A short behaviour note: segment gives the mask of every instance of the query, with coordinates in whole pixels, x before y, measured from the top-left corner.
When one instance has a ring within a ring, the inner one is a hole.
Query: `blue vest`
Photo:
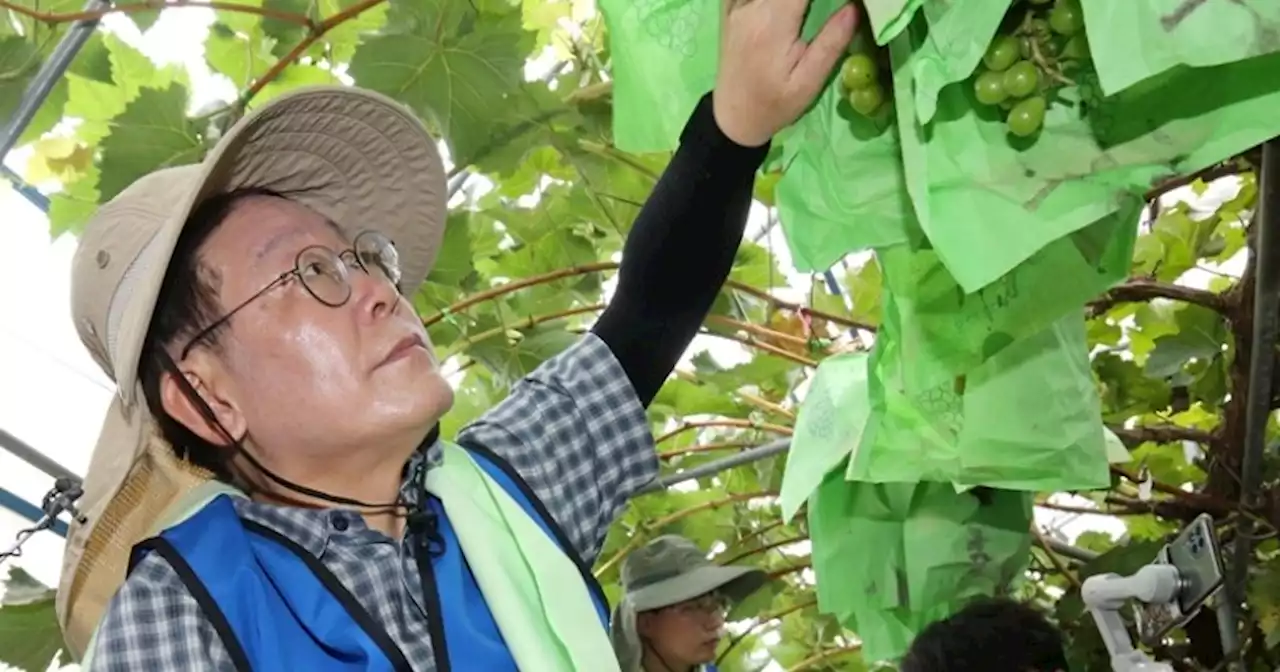
[[[221,494],[191,517],[134,547],[130,569],[148,553],[159,553],[173,567],[220,636],[238,670],[275,670],[409,672],[416,669],[387,633],[323,564],[299,545],[267,527],[239,517],[229,496]],[[427,501],[436,515],[444,553],[419,565],[437,671],[515,672],[517,668],[461,550],[455,533],[439,500],[432,496]],[[575,560],[579,557],[536,495],[507,462],[484,448],[465,447],[490,478],[497,483]],[[577,561],[594,598],[603,628],[608,628],[608,603],[588,567]]]

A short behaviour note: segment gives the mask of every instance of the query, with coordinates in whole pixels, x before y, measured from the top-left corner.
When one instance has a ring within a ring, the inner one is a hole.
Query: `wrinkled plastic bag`
[[[904,653],[917,632],[931,622],[952,614],[972,598],[1004,593],[1021,578],[1029,562],[1033,494],[998,490],[958,493],[947,483],[876,484],[847,482],[837,464],[809,499],[808,516],[819,611],[833,615],[863,640],[863,656],[869,661],[898,658]]]
[[[875,483],[931,481],[952,483],[961,488],[983,486],[1032,492],[1095,489],[1109,486],[1108,456],[1099,400],[1089,364],[1083,314],[1068,315],[1035,335],[1012,342],[975,369],[953,379],[940,381],[918,370],[924,365],[892,329],[881,328],[869,366],[871,420],[848,464],[847,479]],[[891,295],[886,294],[884,308],[886,316],[896,309]]]
[[[1084,121],[1073,106],[1051,104],[1039,136],[1015,149],[998,114],[986,108],[976,110],[967,82],[948,86],[939,94],[937,114],[929,125],[920,125],[912,96],[911,63],[927,30],[919,18],[889,46],[895,70],[894,94],[906,179],[917,219],[940,258],[966,292],[974,292],[1002,276],[1052,242],[1112,214],[1138,207],[1147,188],[1169,175],[1191,173],[1280,134],[1280,54],[1207,69],[1172,71],[1101,101]]]
[[[1202,67],[1218,66],[1280,51],[1280,3],[1273,0],[1233,0],[1229,2],[1207,2],[1191,0],[1079,0],[1084,16],[1086,29],[1103,92],[1110,96],[1150,77],[1181,66]]]

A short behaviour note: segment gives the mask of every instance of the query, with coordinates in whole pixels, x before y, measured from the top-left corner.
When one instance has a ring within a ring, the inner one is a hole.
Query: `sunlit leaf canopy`
[[[609,41],[602,20],[589,0],[292,0],[222,3],[190,0],[160,13],[156,3],[119,3],[106,17],[58,83],[19,142],[26,180],[51,194],[50,235],[75,235],[92,209],[150,170],[198,159],[230,123],[265,101],[299,86],[329,82],[355,83],[390,95],[412,107],[445,139],[454,196],[441,261],[413,299],[457,382],[456,404],[443,429],[449,435],[501,399],[514,381],[569,344],[590,325],[607,299],[623,239],[669,156],[624,153],[613,144]],[[1076,540],[1099,557],[1083,564],[1038,545],[1022,594],[1055,609],[1080,669],[1096,669],[1106,654],[1077,596],[1080,579],[1099,571],[1129,571],[1147,561],[1163,536],[1204,510],[1221,518],[1252,514],[1274,533],[1276,464],[1266,464],[1264,505],[1248,513],[1236,508],[1248,359],[1240,356],[1250,328],[1252,269],[1244,247],[1258,192],[1253,161],[1165,185],[1178,193],[1153,202],[1142,222],[1130,280],[1088,306],[1093,369],[1107,422],[1132,451],[1133,462],[1117,467],[1110,492],[1040,494],[1041,511],[1111,520]],[[730,277],[700,337],[649,410],[665,475],[696,467],[790,434],[814,364],[835,352],[869,348],[880,314],[881,272],[869,255],[851,256],[824,277],[794,273],[777,227],[773,193],[777,172],[759,178],[752,222]],[[658,532],[684,533],[725,562],[758,564],[778,580],[740,609],[721,670],[870,670],[858,653],[858,638],[816,611],[804,515],[784,522],[775,504],[786,456],[781,454],[637,499],[614,526],[596,570],[614,600],[620,560]],[[23,92],[73,20],[87,17],[76,0],[0,0],[0,120],[13,113]],[[30,671],[44,670],[60,649],[50,595],[20,571],[13,571],[0,615],[0,661]],[[1258,546],[1248,601],[1255,617],[1248,642],[1260,661],[1280,656],[1280,547],[1269,537]],[[1211,661],[1217,638],[1208,615],[1159,653],[1185,661]],[[204,39],[202,59],[167,63],[165,50],[194,34]],[[1153,499],[1138,496],[1142,481],[1153,484]]]

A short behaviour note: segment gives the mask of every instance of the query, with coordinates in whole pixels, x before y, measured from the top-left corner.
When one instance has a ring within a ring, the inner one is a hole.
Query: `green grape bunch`
[[[859,32],[850,45],[848,55],[842,64],[840,76],[842,88],[851,107],[859,114],[865,117],[875,117],[889,101],[886,86],[890,76],[883,54],[867,33]]]
[[[981,105],[999,108],[1003,113],[1008,132],[1013,136],[1024,138],[1032,137],[1040,131],[1055,90],[1076,84],[1067,74],[1091,60],[1079,0],[1022,0],[1013,4],[1001,30],[993,37],[972,80],[974,97]]]

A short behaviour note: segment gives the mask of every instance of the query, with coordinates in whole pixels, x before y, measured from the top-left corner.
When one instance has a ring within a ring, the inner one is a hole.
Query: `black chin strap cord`
[[[374,504],[351,498],[331,494],[294,483],[274,473],[260,463],[241,447],[241,442],[237,441],[236,445],[243,457],[257,470],[278,485],[296,493],[342,506],[365,509],[371,512],[403,512],[409,536],[416,548],[416,555],[421,561],[442,555],[445,549],[445,541],[440,531],[438,518],[427,502],[426,483],[427,466],[425,460],[419,460],[415,466],[412,478],[417,496],[412,502],[406,501],[399,495],[394,503]],[[437,424],[430,432],[418,450],[424,452],[438,440],[440,432]]]
[[[298,494],[345,507],[363,509],[370,513],[385,512],[404,513],[407,530],[415,545],[420,563],[443,554],[445,547],[444,539],[439,530],[438,518],[427,502],[426,481],[427,467],[425,459],[417,460],[412,477],[417,495],[412,502],[406,501],[400,493],[394,502],[380,504],[332,494],[295,483],[275,473],[263,465],[244,448],[242,440],[233,436],[221,423],[208,405],[166,353],[165,364],[176,382],[204,419],[219,431],[228,442],[232,450],[226,453],[228,463],[233,455],[239,454],[255,469],[277,485]],[[425,456],[426,450],[440,439],[440,427],[437,422],[417,449]]]
[[[259,472],[278,485],[296,493],[342,506],[383,511],[405,510],[412,511],[415,507],[405,501],[399,495],[394,502],[378,504],[332,494],[295,483],[276,474],[264,466],[246,450],[244,450],[242,442],[238,440],[234,442],[235,450]],[[435,425],[419,448],[423,452],[439,438],[439,426]],[[425,487],[425,469],[420,469],[422,476],[415,474],[416,483]]]

